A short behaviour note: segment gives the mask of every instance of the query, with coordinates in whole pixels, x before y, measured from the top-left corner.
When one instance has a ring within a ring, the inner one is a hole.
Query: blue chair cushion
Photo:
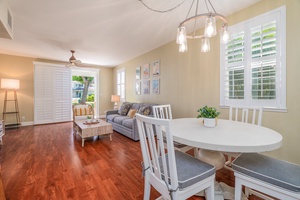
[[[176,162],[178,177],[179,189],[183,189],[188,187],[204,179],[209,177],[215,173],[215,167],[207,163],[201,161],[192,156],[176,150],[175,152]]]
[[[232,165],[234,171],[247,175],[247,176],[255,178],[273,185],[278,186],[285,189],[296,192],[300,192],[300,166],[295,164],[276,159],[261,154],[255,153],[242,153],[239,157],[235,159]]]

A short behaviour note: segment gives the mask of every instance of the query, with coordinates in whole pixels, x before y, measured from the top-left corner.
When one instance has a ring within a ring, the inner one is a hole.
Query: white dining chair
[[[235,121],[239,121],[244,123],[248,123],[255,124],[261,126],[262,122],[263,107],[238,107],[230,106],[229,111],[229,120]],[[225,168],[228,169],[232,170],[232,159],[235,158],[241,154],[238,152],[224,152],[224,153],[227,157],[227,159],[225,163]]]
[[[161,194],[164,199],[171,199],[175,200],[182,199],[186,199],[205,189],[207,200],[214,200],[214,190],[215,168],[211,165],[201,161],[190,155],[184,153],[180,151],[174,150],[173,139],[170,124],[170,120],[166,119],[159,119],[138,114],[136,114],[137,125],[138,129],[143,160],[142,164],[144,177],[144,200],[150,199],[150,195],[151,185]],[[163,139],[164,135],[166,139],[167,149],[157,147],[163,147]]]
[[[154,117],[154,118],[165,119],[172,119],[172,114],[171,105],[169,104],[165,105],[160,105],[152,106]],[[194,156],[196,152],[196,148],[183,144],[176,142],[174,142],[175,151],[176,150],[180,150],[178,151],[186,152],[192,149],[194,149]],[[164,142],[164,146],[166,149],[166,145]],[[164,139],[165,141],[165,138]]]

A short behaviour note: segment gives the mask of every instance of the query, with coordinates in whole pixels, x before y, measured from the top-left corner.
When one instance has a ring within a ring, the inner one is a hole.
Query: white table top
[[[282,146],[282,136],[277,132],[268,128],[256,125],[226,120],[218,119],[218,125],[213,128],[208,128],[203,126],[202,121],[204,119],[188,118],[177,119],[171,120],[171,129],[173,136],[173,140],[190,146],[198,147],[204,149],[220,151],[227,152],[261,152],[274,150]]]

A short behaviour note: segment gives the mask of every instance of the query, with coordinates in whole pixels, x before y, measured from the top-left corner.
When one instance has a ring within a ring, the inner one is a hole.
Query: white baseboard
[[[34,125],[34,122],[32,121],[30,122],[21,122],[21,126],[29,126]]]

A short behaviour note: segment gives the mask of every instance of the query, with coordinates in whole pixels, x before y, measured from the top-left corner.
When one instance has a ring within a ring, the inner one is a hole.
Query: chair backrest
[[[78,119],[85,119],[88,117],[86,116],[93,117],[94,113],[93,107],[91,105],[87,104],[76,104],[72,106],[72,108],[73,120]]]
[[[147,177],[153,187],[158,191],[164,196],[169,196],[169,189],[174,190],[178,189],[178,182],[177,169],[175,159],[175,155],[172,136],[170,132],[170,120],[166,119],[159,119],[136,114],[136,117],[141,148],[143,159],[144,170],[145,174],[145,178]],[[163,133],[166,137],[167,149],[167,154],[164,148],[158,148],[164,146],[163,143]],[[155,134],[154,128],[156,131],[156,137]]]
[[[172,119],[171,105],[157,105],[152,107],[153,109],[153,113],[155,118],[166,119]]]
[[[229,120],[240,121],[246,123],[250,123],[255,124],[261,126],[262,122],[262,115],[263,111],[262,107],[253,107],[249,108],[243,107],[230,107],[229,116]],[[253,120],[249,121],[248,122],[248,118],[250,118]]]

